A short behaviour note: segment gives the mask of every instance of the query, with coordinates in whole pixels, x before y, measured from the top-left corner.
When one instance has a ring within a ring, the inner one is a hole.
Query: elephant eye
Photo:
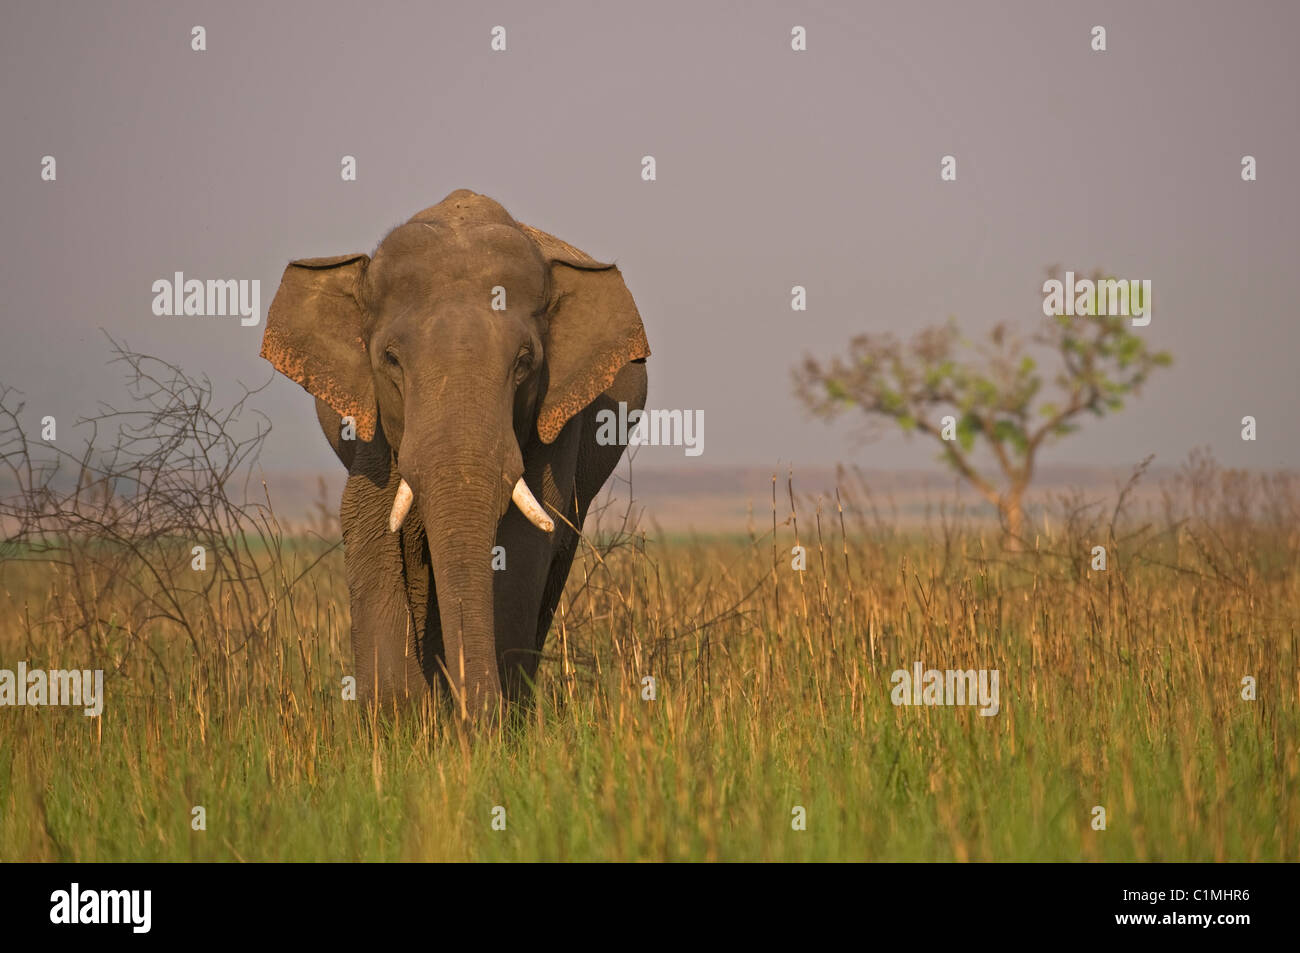
[[[385,349],[383,356],[384,362],[391,367],[400,367],[400,365],[396,353],[391,349]]]
[[[521,381],[526,375],[532,371],[534,364],[534,353],[530,345],[524,344],[520,349],[516,357],[515,365],[516,369],[516,382]]]

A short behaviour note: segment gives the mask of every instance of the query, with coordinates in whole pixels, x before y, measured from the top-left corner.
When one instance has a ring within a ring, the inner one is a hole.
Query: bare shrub
[[[76,455],[54,444],[29,440],[20,420],[24,407],[12,389],[0,389],[0,471],[6,475],[0,506],[0,566],[13,561],[44,564],[49,590],[40,597],[47,612],[31,624],[57,626],[63,636],[120,671],[143,652],[167,681],[171,679],[159,646],[179,636],[187,643],[204,676],[268,632],[274,612],[312,564],[293,572],[285,555],[285,536],[270,506],[265,484],[257,476],[257,457],[271,426],[247,401],[258,391],[246,389],[228,408],[215,406],[211,380],[187,376],[178,366],[110,340],[117,362],[126,368],[128,401],[124,406],[101,405],[98,413],[77,423],[90,434]]]

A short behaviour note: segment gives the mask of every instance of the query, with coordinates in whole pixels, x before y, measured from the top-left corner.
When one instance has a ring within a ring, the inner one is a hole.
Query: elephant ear
[[[360,284],[370,259],[365,253],[341,256],[294,260],[286,268],[269,311],[260,354],[278,370],[331,407],[338,415],[355,419],[357,435],[366,442],[374,438],[377,414],[371,370],[363,332],[364,312],[359,300]]]
[[[534,241],[551,265],[551,280],[557,303],[550,317],[545,350],[550,382],[538,416],[538,435],[545,444],[553,442],[567,422],[610,386],[625,364],[648,357],[650,352],[640,315],[617,267],[597,260],[549,234],[526,225],[520,227]]]

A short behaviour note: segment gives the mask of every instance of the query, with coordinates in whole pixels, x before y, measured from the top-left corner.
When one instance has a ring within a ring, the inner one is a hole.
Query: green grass
[[[844,533],[841,522],[800,514],[809,571],[790,570],[795,524],[779,526],[775,573],[772,537],[614,545],[579,560],[550,640],[534,701],[493,730],[467,739],[435,704],[387,723],[370,720],[339,692],[350,663],[342,557],[336,550],[285,594],[321,544],[259,550],[274,606],[251,632],[220,587],[181,598],[208,601],[191,638],[148,614],[120,579],[95,579],[95,599],[77,601],[89,581],[43,563],[0,564],[5,623],[0,625],[0,666],[87,667],[87,652],[109,672],[102,719],[64,709],[0,708],[0,860],[1296,860],[1300,855],[1296,649],[1300,602],[1295,528],[1197,535],[1187,525],[1138,546],[1112,540],[1109,571],[1087,572],[1088,539],[1039,539],[1037,552],[1007,553],[976,529],[940,537]],[[998,668],[1002,711],[992,718],[967,708],[892,706],[889,674],[918,660],[937,668]],[[1258,700],[1240,699],[1242,676],[1258,679]],[[641,700],[641,676],[656,676],[657,700]],[[191,831],[192,806],[206,808],[206,831]],[[807,830],[792,830],[793,806],[806,808]],[[1091,829],[1093,806],[1106,808],[1106,830]],[[492,809],[506,808],[506,831],[492,830]]]

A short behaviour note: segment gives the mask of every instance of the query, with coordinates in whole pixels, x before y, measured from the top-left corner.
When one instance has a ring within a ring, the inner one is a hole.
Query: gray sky
[[[705,454],[654,448],[642,458],[656,465],[826,463],[841,459],[876,467],[928,465],[935,448],[893,435],[860,449],[846,440],[851,427],[809,421],[792,398],[789,368],[807,349],[824,358],[858,331],[911,332],[952,315],[973,334],[1003,319],[1028,328],[1040,318],[1044,265],[1153,280],[1153,322],[1143,333],[1176,359],[1127,410],[1057,445],[1046,461],[1127,464],[1153,451],[1168,465],[1203,444],[1232,466],[1300,466],[1296,362],[1300,349],[1293,276],[1300,258],[1297,97],[1300,5],[1289,3],[953,3],[678,3],[102,3],[8,4],[0,31],[1,382],[24,392],[32,428],[48,412],[67,422],[124,393],[100,329],[214,379],[227,395],[272,373],[257,355],[263,326],[242,328],[237,318],[154,317],[151,283],[181,270],[189,277],[261,279],[263,316],[289,258],[370,251],[387,229],[462,186],[497,198],[514,216],[620,265],[648,328],[651,406],[705,411]],[[276,427],[265,465],[337,468],[299,387],[280,377],[256,401]],[[940,156],[957,156],[958,182],[939,182]],[[809,311],[790,311],[791,285],[808,287]],[[1261,439],[1243,444],[1239,419],[1256,415]],[[1109,52],[1089,51],[1092,25],[1107,27]],[[1242,155],[1257,156],[1259,182],[1240,181]],[[808,52],[790,51],[792,25],[808,28]],[[493,25],[507,27],[508,52],[488,49]],[[342,155],[357,156],[358,181],[340,181]],[[642,155],[656,156],[658,182],[640,181]],[[207,28],[207,52],[190,51],[192,25]],[[40,180],[44,154],[57,158],[57,182]]]

